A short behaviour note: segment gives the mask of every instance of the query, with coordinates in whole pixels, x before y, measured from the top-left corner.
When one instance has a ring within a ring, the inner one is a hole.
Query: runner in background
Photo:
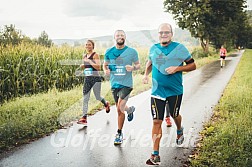
[[[225,60],[227,52],[227,51],[222,44],[220,51],[220,61],[221,69],[224,65],[225,67]]]

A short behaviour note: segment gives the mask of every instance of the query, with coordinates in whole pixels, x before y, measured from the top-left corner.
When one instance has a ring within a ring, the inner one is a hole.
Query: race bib
[[[117,66],[116,64],[115,68],[115,72],[114,75],[126,75],[126,70],[125,66]]]
[[[93,69],[91,68],[85,68],[84,70],[84,74],[85,76],[89,76],[93,75]]]

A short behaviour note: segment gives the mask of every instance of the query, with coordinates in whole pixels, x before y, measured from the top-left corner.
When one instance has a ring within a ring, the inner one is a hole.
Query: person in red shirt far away
[[[225,58],[227,54],[227,50],[225,49],[223,45],[222,44],[220,51],[220,58],[221,62],[220,60],[221,69],[224,65],[225,67]]]

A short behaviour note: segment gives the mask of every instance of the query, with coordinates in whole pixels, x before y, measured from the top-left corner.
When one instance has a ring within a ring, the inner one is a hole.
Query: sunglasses
[[[171,33],[171,31],[160,31],[159,34],[162,35],[164,34],[167,35]]]

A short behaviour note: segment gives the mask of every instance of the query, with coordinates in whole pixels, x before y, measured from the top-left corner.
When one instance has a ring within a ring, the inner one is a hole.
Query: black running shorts
[[[122,88],[114,88],[110,89],[112,90],[113,97],[116,103],[117,103],[119,98],[123,99],[127,101],[129,97],[131,92],[133,89],[133,88],[128,87],[124,87]]]
[[[176,118],[179,114],[179,112],[181,104],[182,99],[182,95],[183,94],[179,95],[167,97],[165,101],[154,97],[151,97],[151,113],[153,117],[153,119],[163,120],[165,112],[166,101],[168,103],[170,111],[170,115],[174,118]]]

